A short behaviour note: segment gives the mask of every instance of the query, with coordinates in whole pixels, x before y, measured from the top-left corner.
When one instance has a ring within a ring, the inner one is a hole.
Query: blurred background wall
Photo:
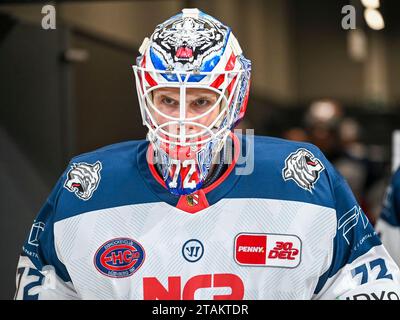
[[[156,25],[186,7],[197,7],[231,26],[245,53],[253,62],[252,86],[247,118],[241,128],[254,128],[256,134],[268,135],[315,142],[349,179],[354,192],[373,221],[378,213],[384,186],[390,171],[392,148],[392,132],[400,127],[400,1],[382,0],[380,10],[385,20],[385,29],[378,31],[370,29],[365,23],[361,1],[320,0],[192,0],[145,0],[139,1],[67,1],[45,2],[56,6],[57,30],[43,30],[41,26],[43,2],[37,1],[6,1],[0,5],[0,210],[2,252],[6,260],[0,267],[0,299],[10,299],[14,294],[15,270],[20,249],[36,214],[71,157],[111,143],[144,138],[145,131],[141,123],[131,65],[135,63],[138,48],[144,36],[150,36]],[[342,29],[342,7],[351,3],[357,10],[357,33]]]

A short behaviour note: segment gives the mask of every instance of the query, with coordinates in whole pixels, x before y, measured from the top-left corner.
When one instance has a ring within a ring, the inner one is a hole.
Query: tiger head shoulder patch
[[[285,160],[285,166],[282,172],[283,179],[286,181],[289,180],[293,180],[300,187],[306,190],[311,192],[316,187],[314,187],[319,178],[321,173],[325,168],[321,161],[317,158],[307,149],[301,148],[294,152],[289,155]]]
[[[67,174],[67,178],[63,186],[69,191],[75,193],[76,196],[82,200],[89,200],[92,196],[94,192],[98,187],[101,178],[100,173],[102,166],[101,162],[97,161],[97,162],[93,164],[89,164],[84,162],[78,163],[73,163],[70,169]]]

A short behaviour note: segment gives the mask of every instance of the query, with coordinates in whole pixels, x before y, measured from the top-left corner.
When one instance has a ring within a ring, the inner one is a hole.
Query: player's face
[[[197,88],[186,88],[186,119],[202,115],[212,108],[218,102],[218,94],[210,90]],[[164,114],[176,118],[180,118],[180,93],[179,88],[160,88],[153,91],[153,102],[156,108]],[[220,107],[216,106],[211,112],[192,121],[208,127],[215,120],[219,113]],[[153,116],[159,125],[172,121],[153,111]],[[202,130],[202,128],[193,124],[187,124],[186,129],[188,134],[198,132]],[[174,128],[168,127],[168,131],[175,130],[180,131],[178,126]]]

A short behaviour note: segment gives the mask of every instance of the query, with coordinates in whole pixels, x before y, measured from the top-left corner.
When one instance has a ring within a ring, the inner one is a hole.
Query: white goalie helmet
[[[171,193],[178,195],[190,194],[201,188],[217,155],[221,150],[228,136],[245,114],[250,84],[251,63],[244,56],[237,40],[229,28],[214,18],[196,9],[183,9],[183,11],[157,26],[150,38],[145,38],[139,50],[141,55],[137,59],[137,63],[133,67],[143,123],[148,129],[148,138],[155,152],[155,158],[166,186]],[[187,106],[188,93],[196,89],[206,90],[216,96],[212,104],[195,115],[188,113]],[[166,112],[155,104],[154,95],[157,90],[166,88],[176,90],[177,95],[175,112]],[[209,117],[211,113],[213,117],[207,123],[201,120]]]

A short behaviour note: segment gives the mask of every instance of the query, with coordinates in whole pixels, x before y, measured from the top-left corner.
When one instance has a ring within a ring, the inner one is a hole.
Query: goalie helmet
[[[139,50],[141,54],[133,67],[143,123],[149,130],[147,137],[155,152],[155,158],[166,187],[170,192],[176,195],[190,194],[201,188],[213,164],[231,131],[239,122],[245,114],[249,91],[251,64],[244,56],[237,40],[229,28],[214,18],[196,9],[183,9],[183,11],[157,26],[150,38],[145,38]],[[194,89],[207,89],[216,95],[215,103],[201,113],[194,116],[188,116],[186,102],[187,92]],[[161,88],[171,88],[179,94],[176,113],[168,114],[156,106],[153,99],[155,91]],[[201,119],[212,114],[217,114],[208,124],[201,123]]]

